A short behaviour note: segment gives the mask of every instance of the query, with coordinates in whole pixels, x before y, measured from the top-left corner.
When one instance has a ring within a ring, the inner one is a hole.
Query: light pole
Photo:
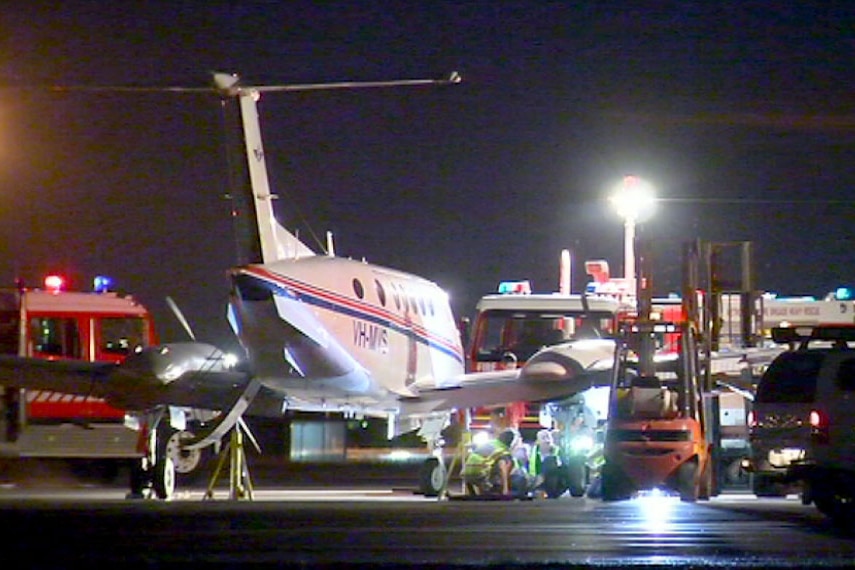
[[[648,183],[635,176],[628,175],[624,177],[622,181],[610,199],[616,209],[617,213],[624,221],[624,277],[628,290],[635,293],[636,287],[635,252],[634,246],[637,223],[646,219],[652,214],[655,203],[653,187]]]

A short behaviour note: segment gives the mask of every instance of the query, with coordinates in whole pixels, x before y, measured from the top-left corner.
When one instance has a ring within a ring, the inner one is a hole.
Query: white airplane
[[[585,340],[545,349],[520,369],[465,374],[461,336],[446,293],[436,284],[418,276],[361,261],[315,252],[279,224],[274,215],[256,104],[262,92],[401,85],[451,84],[461,81],[456,73],[444,80],[253,87],[242,87],[235,75],[215,74],[215,86],[225,101],[237,100],[242,122],[250,188],[262,260],[229,270],[232,285],[227,317],[245,352],[245,360],[236,366],[218,347],[198,341],[166,344],[141,350],[119,364],[50,361],[0,356],[0,384],[100,396],[119,408],[135,411],[143,424],[147,447],[146,473],[157,496],[167,498],[174,488],[174,466],[156,437],[159,424],[185,430],[187,408],[220,411],[212,430],[186,446],[193,450],[218,442],[238,426],[244,413],[278,417],[288,410],[335,412],[388,418],[391,436],[418,428],[434,453],[423,476],[423,492],[437,494],[446,474],[439,449],[440,434],[453,412],[471,407],[499,405],[517,401],[548,401],[570,396],[595,384],[607,385],[614,352],[613,340]]]

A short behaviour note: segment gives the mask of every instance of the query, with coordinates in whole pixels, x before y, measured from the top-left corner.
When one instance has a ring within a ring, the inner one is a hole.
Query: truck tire
[[[601,472],[601,495],[603,501],[617,501],[629,499],[632,495],[633,490],[629,488],[624,476],[618,467],[612,464],[607,461],[602,467]]]
[[[419,476],[419,492],[428,497],[437,497],[443,489],[445,482],[446,470],[444,464],[436,457],[429,457],[421,466]]]
[[[677,488],[681,501],[688,502],[696,502],[699,497],[699,488],[698,465],[696,461],[691,460],[685,462],[678,467],[676,479]]]
[[[145,468],[142,459],[130,460],[129,488],[128,499],[142,499],[146,498],[146,494],[151,487],[151,471]]]
[[[712,457],[708,458],[700,477],[699,484],[699,490],[698,499],[703,500],[710,500],[711,497],[718,494],[715,488],[715,482],[713,474],[714,469],[713,468]]]

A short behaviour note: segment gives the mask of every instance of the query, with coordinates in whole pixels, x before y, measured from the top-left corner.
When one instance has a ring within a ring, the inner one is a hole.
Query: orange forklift
[[[651,313],[651,281],[645,252],[639,250],[637,289],[638,316],[623,323],[616,345],[604,450],[605,463],[602,468],[601,490],[603,501],[627,500],[639,491],[657,489],[678,493],[682,501],[706,500],[714,493],[713,458],[714,448],[712,436],[714,428],[707,425],[707,418],[716,416],[706,410],[702,376],[699,365],[699,341],[697,296],[696,292],[697,260],[696,250],[690,245],[684,251],[684,279],[681,318],[667,322],[658,320]],[[667,350],[667,346],[675,341],[676,350]]]

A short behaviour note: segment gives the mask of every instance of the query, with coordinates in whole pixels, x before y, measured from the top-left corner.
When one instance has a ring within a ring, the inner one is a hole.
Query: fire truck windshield
[[[491,361],[500,359],[506,352],[512,352],[520,362],[525,361],[541,348],[572,340],[606,337],[614,333],[614,315],[608,312],[566,313],[531,311],[513,311],[493,310],[484,312],[481,318],[474,342],[476,358],[481,361]]]
[[[104,318],[100,320],[101,330],[101,350],[106,353],[126,355],[144,345],[145,332],[143,319],[138,317],[118,317],[116,318]]]

